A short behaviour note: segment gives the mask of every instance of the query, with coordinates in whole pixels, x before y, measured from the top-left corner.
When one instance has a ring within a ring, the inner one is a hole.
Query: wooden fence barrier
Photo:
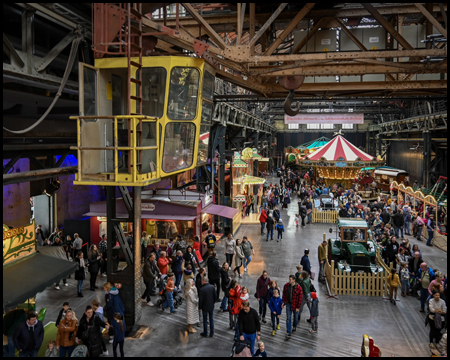
[[[339,216],[339,212],[335,210],[323,210],[315,208],[313,210],[312,217],[312,221],[315,223],[335,223]]]
[[[389,277],[391,272],[392,266],[388,267],[381,258],[378,248],[377,250],[376,260],[383,268],[385,272],[376,274],[370,273],[359,273],[342,271],[335,268],[335,263],[333,259],[330,264],[327,257],[324,269],[330,291],[330,295],[348,295],[371,296],[378,296],[385,297],[389,296],[389,292],[390,282]]]

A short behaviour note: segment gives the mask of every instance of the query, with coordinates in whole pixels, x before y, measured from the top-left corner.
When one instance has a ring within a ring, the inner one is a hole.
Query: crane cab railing
[[[141,115],[130,115],[104,116],[95,115],[91,116],[74,116],[69,119],[77,119],[77,146],[70,149],[77,150],[79,164],[74,184],[79,185],[107,185],[130,186],[144,186],[159,181],[161,177],[158,161],[159,157],[160,129],[158,125],[158,118]]]

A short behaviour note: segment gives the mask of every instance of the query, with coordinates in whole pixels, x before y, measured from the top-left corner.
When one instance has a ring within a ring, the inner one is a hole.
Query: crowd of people
[[[269,356],[261,339],[261,326],[270,322],[273,337],[285,326],[285,339],[290,339],[301,324],[301,317],[305,312],[310,334],[317,334],[319,330],[319,298],[313,282],[314,276],[309,257],[310,251],[306,249],[294,272],[280,285],[270,277],[265,269],[254,285],[254,290],[240,284],[244,274],[248,269],[256,251],[247,235],[238,240],[230,233],[223,240],[223,262],[219,262],[218,241],[210,230],[204,240],[196,236],[192,247],[180,236],[170,241],[165,251],[158,244],[149,249],[149,238],[144,230],[141,237],[143,264],[142,271],[143,289],[140,301],[151,307],[159,306],[160,311],[172,314],[180,310],[179,305],[184,301],[188,334],[196,334],[196,328],[203,328],[199,336],[212,338],[215,334],[214,319],[216,309],[229,314],[229,326],[236,343],[245,344],[252,356]],[[426,312],[426,322],[430,327],[430,345],[434,351],[442,353],[443,329],[446,325],[446,311],[447,277],[442,272],[431,269],[423,260],[418,244],[411,245],[406,235],[412,235],[429,246],[436,226],[433,209],[427,209],[423,218],[423,204],[402,204],[393,198],[381,198],[364,206],[354,189],[345,190],[341,187],[329,187],[319,182],[311,184],[309,172],[301,174],[287,170],[282,173],[279,184],[266,184],[260,209],[261,235],[265,235],[266,241],[272,240],[276,230],[277,241],[282,241],[285,229],[280,211],[287,208],[295,197],[298,202],[298,213],[295,217],[296,226],[312,224],[312,199],[331,194],[340,201],[339,216],[364,219],[369,227],[368,237],[379,244],[386,264],[393,263],[394,270],[391,274],[391,298],[396,299],[398,287],[402,296],[415,295],[420,299],[420,312]],[[110,282],[103,285],[105,296],[104,307],[96,299],[87,308],[79,321],[68,302],[64,303],[55,324],[58,329],[57,337],[47,344],[46,357],[72,356],[81,340],[89,356],[108,355],[103,334],[108,333],[115,357],[118,349],[123,357],[126,326],[124,318],[125,309],[118,290]],[[106,234],[98,245],[91,245],[86,257],[82,250],[83,240],[75,233],[73,242],[69,235],[64,238],[62,230],[56,229],[48,238],[44,238],[42,229],[39,225],[36,230],[38,246],[64,246],[68,259],[72,258],[77,264],[75,275],[78,296],[83,297],[82,287],[89,272],[89,290],[97,290],[97,275],[104,276],[106,272]],[[14,356],[15,348],[24,356],[36,356],[43,342],[44,329],[35,312],[16,309],[7,313],[4,318],[4,333],[8,340],[4,348],[4,356]],[[318,281],[325,282],[323,266],[327,256],[326,241],[318,246],[318,258],[320,266]],[[204,254],[200,251],[205,243],[208,251]],[[425,227],[429,236],[423,237]],[[285,316],[285,325],[279,320]]]

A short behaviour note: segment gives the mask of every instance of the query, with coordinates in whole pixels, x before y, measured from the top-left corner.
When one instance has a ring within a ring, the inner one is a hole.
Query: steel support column
[[[423,157],[423,183],[427,189],[428,188],[431,187],[430,181],[431,159],[431,134],[429,130],[425,130],[423,133],[424,144]]]

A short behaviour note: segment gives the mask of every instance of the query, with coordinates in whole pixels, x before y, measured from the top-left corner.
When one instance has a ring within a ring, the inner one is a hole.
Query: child
[[[244,286],[241,290],[240,300],[241,299],[243,301],[248,301],[249,297],[248,288]]]
[[[104,321],[104,315],[103,308],[100,304],[99,300],[95,299],[91,302],[92,307],[94,311],[94,316],[100,317],[98,318],[103,321]],[[103,335],[101,338],[102,346],[103,356],[106,356],[110,354],[106,348],[106,344]],[[104,328],[101,328],[101,332],[103,333]]]
[[[402,261],[401,266],[401,286],[402,292],[401,294],[404,298],[406,295],[410,295],[410,273],[408,267],[408,263]]]
[[[253,357],[267,357],[267,353],[265,351],[265,347],[263,342],[258,342],[258,349],[255,353]]]
[[[295,214],[295,222],[297,228],[299,225],[299,214]]]
[[[278,289],[274,289],[273,291],[273,295],[270,300],[269,304],[269,308],[271,312],[272,328],[273,328],[272,335],[274,336],[276,333],[276,329],[280,329],[279,321],[281,313],[282,313],[282,306],[283,302],[279,295],[279,293]]]
[[[124,342],[126,327],[125,321],[122,318],[121,314],[117,311],[114,315],[114,320],[112,321],[112,325],[114,330],[114,334],[113,351],[114,357],[117,357],[117,345],[119,345],[121,356],[122,357],[124,357]]]
[[[69,308],[69,302],[65,302],[64,301],[63,306],[58,315],[57,319],[55,323],[56,327],[58,327],[60,322],[65,318],[65,314],[66,312]]]
[[[188,279],[193,279],[195,282],[194,274],[192,268],[193,267],[189,264],[185,267],[183,261],[182,268],[183,272],[183,276],[184,286],[186,286],[186,283]]]
[[[312,292],[310,293],[311,297],[311,306],[310,311],[311,327],[310,333],[317,333],[318,331],[318,321],[319,311],[318,307],[319,301],[316,292]]]
[[[397,273],[396,269],[392,269],[391,272],[391,274],[389,278],[390,280],[390,297],[391,301],[394,305],[396,304],[397,296],[397,291],[400,284],[400,281],[399,276]]]
[[[45,357],[59,357],[58,352],[58,351],[55,345],[55,341],[54,340],[50,340],[48,344],[47,348],[45,352]]]
[[[275,229],[278,231],[277,242],[279,242],[280,236],[282,240],[282,233],[283,233],[285,229],[284,230],[284,225],[282,223],[282,219],[279,219],[278,223],[276,224]]]
[[[166,307],[170,307],[170,313],[176,313],[174,306],[174,303],[173,298],[174,294],[173,293],[175,288],[174,283],[174,273],[170,272],[172,273],[167,274],[168,278],[167,283],[165,287],[166,293],[166,300],[162,305],[162,309],[163,313]]]

